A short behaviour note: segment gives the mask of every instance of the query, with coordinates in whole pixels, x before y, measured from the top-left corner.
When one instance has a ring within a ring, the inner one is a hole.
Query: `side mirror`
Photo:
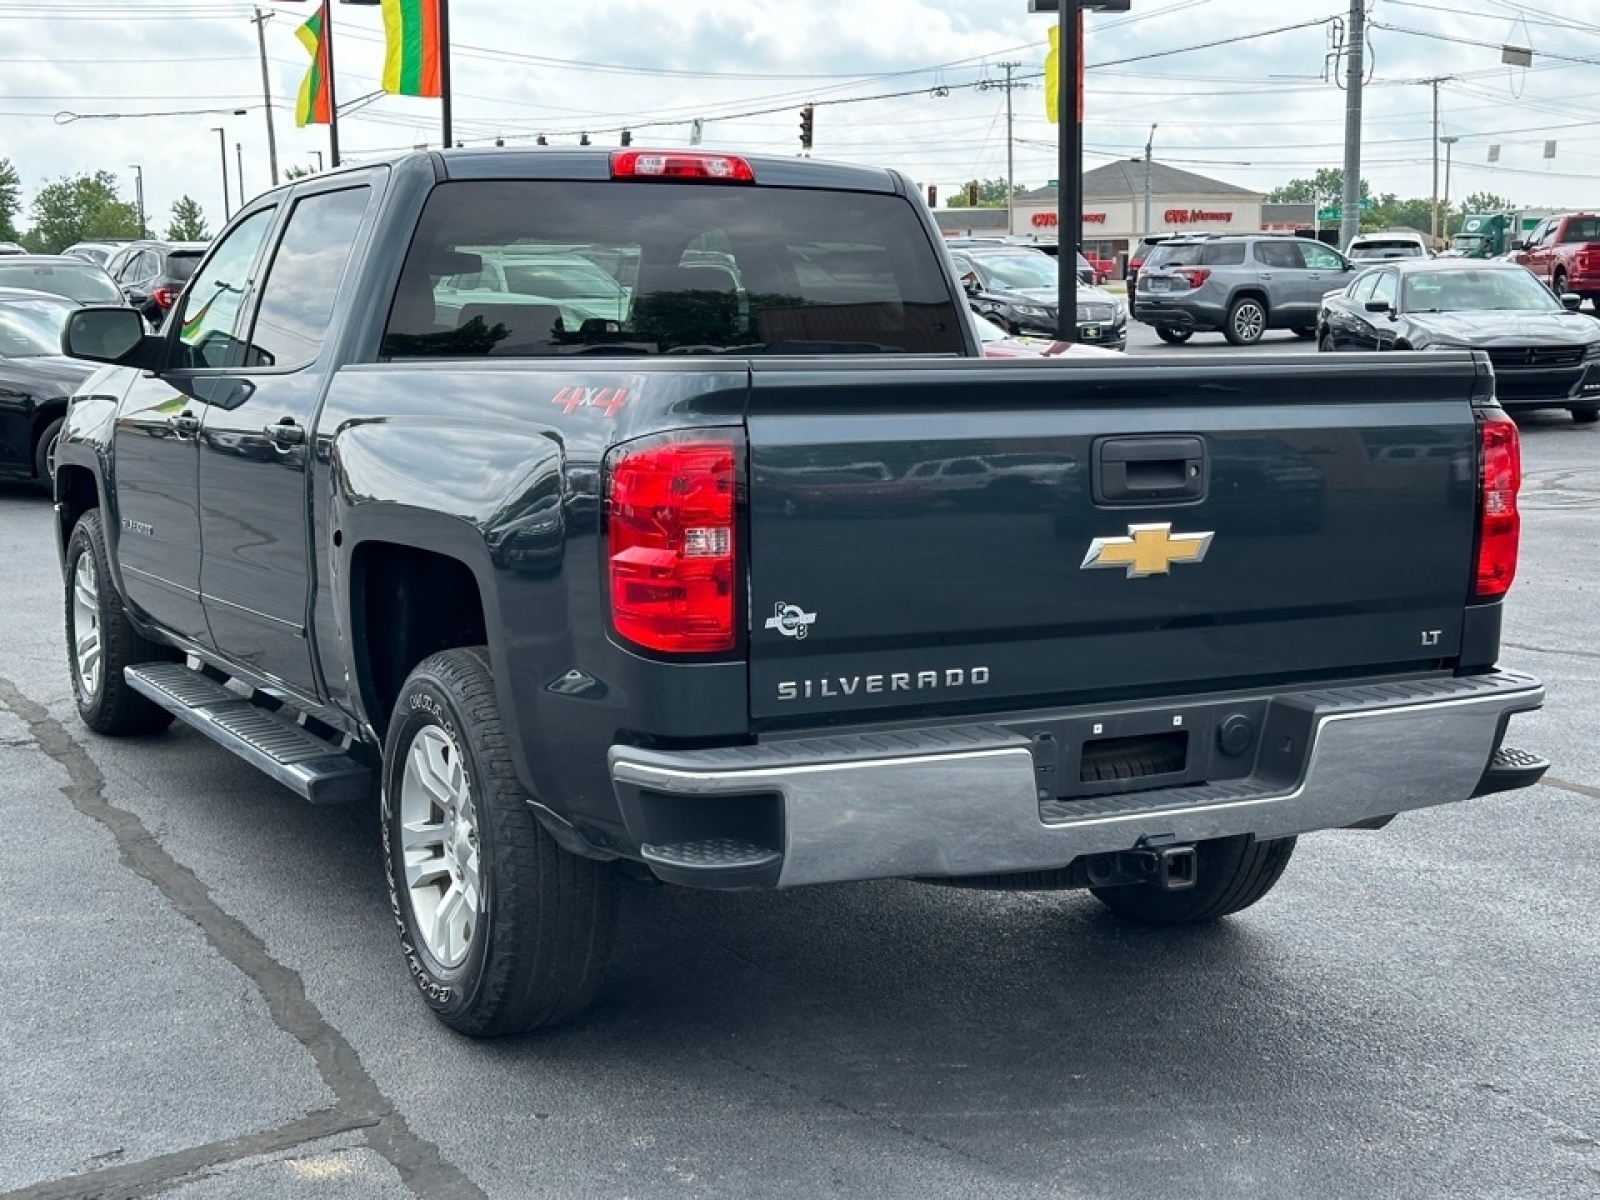
[[[1391,301],[1370,299],[1364,302],[1365,311],[1377,313],[1393,312]]]
[[[97,306],[78,309],[69,315],[62,334],[62,348],[65,355],[90,361],[145,368],[153,368],[159,360],[162,341],[146,335],[144,319],[136,310],[125,307]]]
[[[1559,298],[1564,308],[1568,311],[1579,311],[1582,301],[1582,295],[1575,293],[1567,292],[1561,294]]]
[[[1512,241],[1510,248],[1514,251],[1525,251],[1530,248],[1528,241],[1524,239],[1518,239]]]
[[[961,282],[964,289],[968,295],[977,295],[981,289],[980,282],[974,272],[969,272],[961,276]]]

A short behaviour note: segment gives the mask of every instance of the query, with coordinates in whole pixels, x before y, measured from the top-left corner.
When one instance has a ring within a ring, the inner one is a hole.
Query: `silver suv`
[[[1219,235],[1176,245],[1138,273],[1135,319],[1152,326],[1163,341],[1174,344],[1187,341],[1194,332],[1220,332],[1234,345],[1254,344],[1270,328],[1288,328],[1301,338],[1314,338],[1322,296],[1345,287],[1356,265],[1332,248],[1310,239],[1284,235]]]

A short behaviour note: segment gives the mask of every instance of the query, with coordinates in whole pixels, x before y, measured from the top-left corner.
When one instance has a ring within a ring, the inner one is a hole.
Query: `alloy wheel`
[[[419,730],[407,751],[399,800],[404,881],[418,930],[431,956],[446,969],[458,968],[467,958],[481,923],[483,898],[476,813],[465,763],[456,744],[437,726],[428,725]]]
[[[93,554],[86,552],[79,555],[73,575],[73,663],[82,695],[89,701],[100,693],[103,654],[98,581],[98,575]]]

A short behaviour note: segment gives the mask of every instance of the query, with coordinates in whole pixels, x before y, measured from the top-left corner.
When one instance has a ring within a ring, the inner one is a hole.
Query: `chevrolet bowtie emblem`
[[[1130,525],[1128,537],[1094,538],[1080,569],[1125,567],[1128,578],[1168,574],[1173,563],[1197,563],[1203,560],[1213,536],[1211,532],[1172,534],[1170,523]]]

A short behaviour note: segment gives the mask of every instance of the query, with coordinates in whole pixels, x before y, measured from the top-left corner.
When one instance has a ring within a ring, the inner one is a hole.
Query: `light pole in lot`
[[[1057,338],[1063,342],[1077,341],[1077,261],[1082,222],[1082,199],[1081,74],[1083,63],[1080,38],[1083,12],[1128,12],[1132,0],[1029,0],[1029,13],[1059,13],[1057,112],[1059,135],[1058,198],[1058,295]]]
[[[222,178],[222,190],[224,205],[224,221],[231,219],[230,190],[226,149],[226,132],[224,127],[214,127],[210,130],[218,135]]]
[[[139,237],[142,239],[148,236],[144,203],[144,194],[142,172],[142,165],[134,164],[129,167],[134,171],[136,176],[136,203],[139,226]]]
[[[1446,241],[1449,241],[1450,203],[1450,182],[1451,154],[1453,145],[1460,140],[1458,135],[1444,135],[1438,139],[1445,147],[1446,152],[1443,195],[1442,199],[1443,233]]]

